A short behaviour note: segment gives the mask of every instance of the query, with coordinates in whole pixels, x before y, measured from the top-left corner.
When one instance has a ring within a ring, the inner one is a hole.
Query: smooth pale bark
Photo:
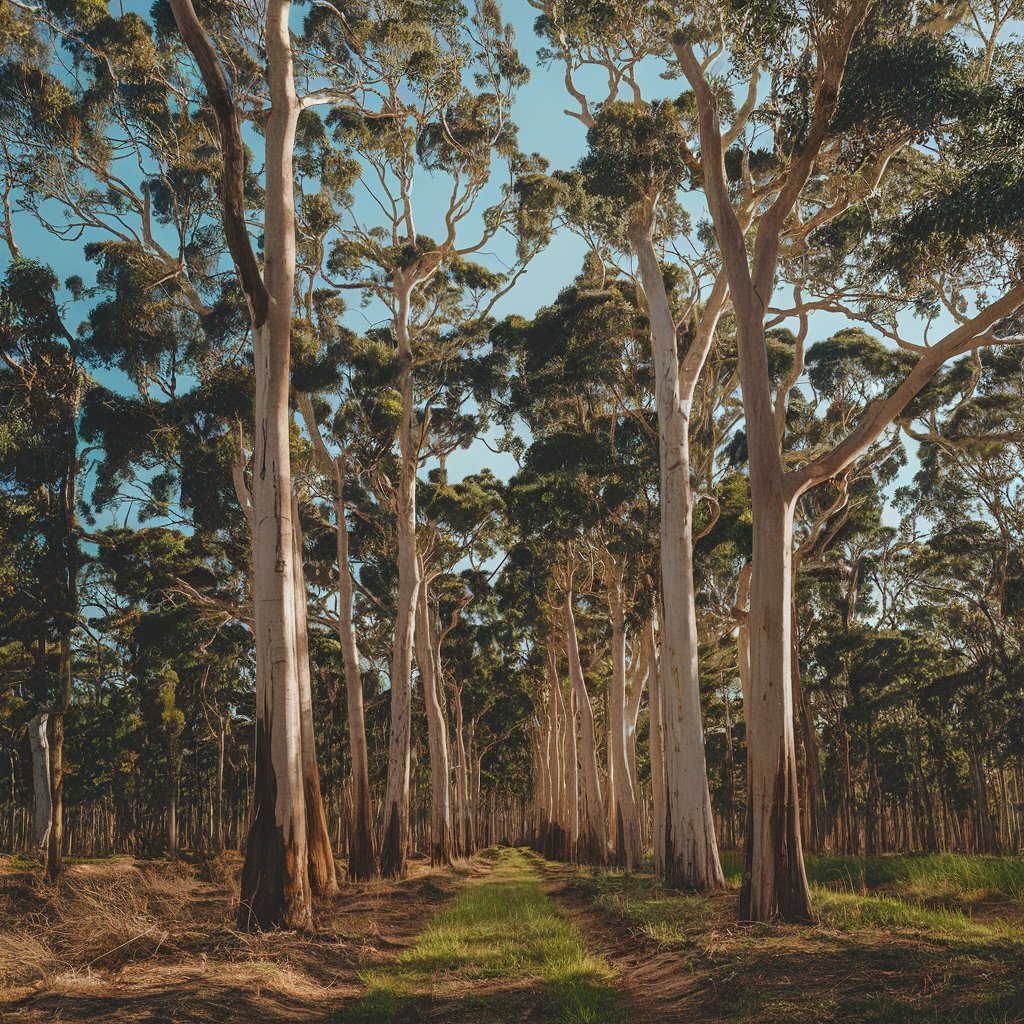
[[[338,634],[343,657],[347,720],[349,734],[351,807],[348,849],[348,878],[352,881],[367,881],[375,875],[377,869],[373,812],[369,781],[368,750],[366,735],[363,692],[358,646],[353,617],[354,583],[349,556],[349,538],[345,492],[346,469],[343,455],[332,458],[324,443],[309,396],[303,393],[299,398],[299,405],[313,444],[318,464],[322,472],[333,477],[335,484],[334,500],[338,578]]]
[[[636,748],[637,730],[643,695],[651,669],[648,655],[646,639],[642,636],[636,652],[635,663],[628,677],[629,685],[625,718],[627,758],[629,769],[629,776],[639,802],[640,792],[636,758],[637,754]]]
[[[560,683],[555,690],[559,713],[563,721],[561,755],[563,770],[563,810],[562,827],[565,834],[565,847],[564,858],[571,861],[576,858],[579,839],[579,811],[578,776],[575,701],[574,695],[570,693],[570,701],[567,709]]]
[[[547,850],[547,840],[550,806],[550,792],[551,784],[549,768],[550,759],[549,730],[547,714],[543,713],[538,701],[536,708],[536,728],[531,736],[534,770],[533,774],[535,793],[535,834],[537,849],[544,854]]]
[[[575,696],[578,719],[578,759],[584,802],[579,841],[579,856],[587,863],[603,865],[607,860],[607,842],[605,832],[604,808],[598,766],[594,717],[592,705],[586,687],[580,660],[573,607],[572,591],[568,591],[565,599],[564,614],[570,679]]]
[[[547,726],[549,739],[549,750],[550,806],[547,856],[563,860],[567,856],[568,838],[566,834],[567,786],[565,758],[565,731],[566,727],[561,698],[561,684],[558,676],[556,655],[553,644],[549,642],[546,660],[548,681],[547,708],[548,714]]]
[[[339,572],[339,608],[338,631],[343,654],[350,753],[351,807],[349,838],[348,878],[352,881],[367,881],[377,873],[373,812],[369,780],[369,763],[365,724],[363,691],[356,634],[352,615],[354,588],[348,550],[348,532],[345,500],[341,489],[344,477],[339,466],[338,482],[340,487],[335,505],[337,534],[337,553]]]
[[[663,612],[660,669],[662,728],[666,785],[664,871],[665,882],[673,887],[700,889],[725,886],[717,846],[707,775],[700,698],[692,546],[692,520],[693,502],[690,475],[688,426],[693,385],[705,358],[715,323],[705,323],[703,333],[690,354],[686,393],[681,389],[677,333],[651,234],[653,217],[632,223],[628,235],[637,260],[648,309],[655,375],[655,394],[658,418],[661,509],[660,523]]]
[[[310,883],[315,894],[324,896],[335,895],[338,890],[335,862],[331,845],[321,788],[314,729],[311,672],[309,656],[306,587],[302,560],[303,537],[297,499],[293,497],[292,510],[295,578],[294,599],[297,664],[299,687],[303,782],[306,817]]]
[[[649,751],[651,770],[652,812],[652,842],[655,873],[660,877],[664,877],[666,844],[665,835],[667,797],[665,771],[663,721],[664,717],[661,678],[653,616],[647,628],[645,639],[651,664],[649,705],[650,709],[650,728]]]
[[[304,929],[312,926],[303,772],[299,670],[296,646],[294,547],[290,450],[289,383],[291,326],[295,267],[295,210],[292,159],[299,106],[295,90],[289,23],[290,3],[268,0],[264,33],[270,105],[264,124],[266,181],[263,234],[265,266],[261,277],[246,222],[244,189],[245,155],[238,112],[220,61],[196,16],[190,0],[170,0],[178,29],[197,63],[220,129],[222,155],[221,196],[225,236],[251,314],[255,379],[255,415],[252,502],[253,582],[257,675],[254,790],[241,884],[239,924],[243,929],[279,926]]]
[[[608,600],[612,631],[612,675],[608,698],[608,717],[609,749],[613,770],[609,769],[609,787],[615,789],[615,841],[613,847],[617,864],[633,871],[640,864],[642,857],[638,801],[629,761],[627,724],[630,714],[627,704],[626,665],[626,635],[621,576],[614,571],[609,574],[607,582]]]
[[[431,786],[430,843],[431,865],[449,865],[452,860],[452,824],[449,753],[446,717],[439,675],[438,653],[435,647],[430,613],[428,589],[421,559],[419,567],[420,583],[417,601],[415,636],[416,658],[420,676],[427,719]]]
[[[33,716],[28,725],[31,755],[33,790],[33,823],[30,838],[31,847],[35,850],[45,850],[52,822],[52,803],[48,730],[49,715],[45,712]]]
[[[457,758],[456,771],[456,788],[459,854],[464,857],[472,856],[476,848],[476,837],[474,809],[476,802],[470,791],[469,762],[464,734],[464,721],[462,701],[462,684],[453,687],[453,701],[455,716],[455,749]]]
[[[396,508],[398,597],[391,664],[391,713],[388,770],[384,810],[384,828],[381,853],[381,873],[386,877],[402,878],[406,876],[409,838],[411,727],[411,675],[415,614],[420,584],[419,569],[416,547],[416,499],[415,490],[418,450],[414,437],[414,399],[412,353],[408,327],[411,285],[402,283],[398,291],[399,304],[395,324],[399,363],[402,410],[399,440],[401,466]]]

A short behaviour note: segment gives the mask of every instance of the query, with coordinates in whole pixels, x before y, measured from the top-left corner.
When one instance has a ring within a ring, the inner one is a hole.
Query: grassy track
[[[667,971],[686,969],[695,979],[699,993],[684,1009],[691,1020],[743,1024],[1017,1024],[1024,1021],[1024,925],[1018,893],[1018,863],[1009,858],[938,857],[810,858],[809,868],[818,923],[813,926],[735,926],[736,892],[707,895],[669,892],[652,875],[609,872],[598,875],[563,865],[551,866],[577,894],[625,930],[646,937],[653,955],[664,962]],[[736,878],[731,859],[725,873]]]
[[[339,1018],[345,1024],[385,1024],[425,1019],[484,1024],[537,1021],[547,1024],[617,1024],[624,1019],[607,964],[588,954],[579,932],[557,913],[529,859],[517,850],[498,850],[492,872],[468,886],[448,909],[427,926],[412,948],[386,969],[365,973],[366,996]]]

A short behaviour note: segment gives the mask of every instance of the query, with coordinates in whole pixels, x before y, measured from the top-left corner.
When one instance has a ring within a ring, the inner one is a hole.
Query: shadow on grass
[[[541,983],[501,986],[482,984],[474,985],[459,994],[429,995],[422,993],[377,989],[335,1018],[338,1024],[418,1024],[429,1021],[439,1024],[585,1024],[608,1024],[624,1020],[617,992],[605,983],[589,979],[559,984]]]

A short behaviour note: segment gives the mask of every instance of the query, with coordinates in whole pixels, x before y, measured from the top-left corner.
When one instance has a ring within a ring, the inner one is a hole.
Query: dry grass
[[[339,898],[317,905],[317,930],[313,935],[282,931],[248,936],[234,929],[240,860],[236,853],[194,862],[136,861],[124,857],[71,865],[58,887],[44,884],[38,864],[0,856],[0,1019],[7,1024],[49,1024],[53,1021],[99,1024],[133,1024],[140,1020],[173,1020],[181,1024],[250,1024],[261,1019],[279,1022],[320,1021],[363,993],[359,972],[371,966],[383,966],[409,945],[436,911],[461,887],[468,869],[437,872],[424,863],[414,863],[409,880],[345,886]]]
[[[182,933],[187,934],[193,921],[190,909],[202,886],[188,866],[163,865],[141,868],[126,859],[70,865],[57,887],[45,885],[33,870],[6,870],[0,877],[0,917],[16,925],[0,932],[0,986],[12,986],[47,980],[58,974],[95,968],[117,968],[138,959],[149,957]]]

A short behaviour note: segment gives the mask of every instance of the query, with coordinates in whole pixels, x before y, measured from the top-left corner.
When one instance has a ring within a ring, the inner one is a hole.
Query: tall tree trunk
[[[553,641],[549,640],[546,660],[548,683],[547,708],[548,712],[547,725],[549,740],[548,772],[550,780],[550,802],[548,845],[547,856],[559,859],[565,858],[567,849],[566,818],[567,781],[565,758],[565,731],[568,724],[565,720],[557,662]]]
[[[462,702],[462,684],[453,688],[453,701],[455,716],[455,747],[458,760],[456,768],[456,786],[459,822],[459,854],[467,858],[475,852],[476,842],[472,797],[470,791],[469,766],[464,734],[464,720]]]
[[[578,735],[578,713],[575,690],[570,690],[568,714],[560,685],[557,692],[562,712],[565,717],[563,756],[566,781],[566,858],[573,862],[579,858],[580,833],[581,827],[580,810]]]
[[[653,615],[646,632],[645,641],[648,647],[648,656],[651,660],[649,754],[651,770],[652,810],[652,843],[655,874],[664,878],[666,842],[666,807],[667,801],[665,772],[662,686]]]
[[[626,636],[621,575],[614,569],[607,582],[608,597],[612,631],[612,674],[608,700],[608,724],[610,753],[614,771],[609,771],[609,786],[616,790],[615,850],[617,862],[628,870],[634,870],[639,866],[642,856],[638,804],[628,757],[626,670]]]
[[[261,277],[245,215],[245,151],[238,112],[220,61],[188,0],[170,0],[180,34],[196,60],[220,129],[223,162],[221,189],[225,235],[251,313],[256,391],[251,522],[253,542],[254,610],[257,661],[254,789],[241,883],[239,925],[243,928],[280,926],[307,929],[312,923],[303,778],[300,702],[296,637],[289,400],[290,348],[295,266],[295,209],[292,159],[299,106],[295,90],[289,24],[290,4],[282,0],[268,0],[265,31],[270,109],[264,124],[266,177],[264,231],[265,268]]]
[[[225,848],[224,825],[224,780],[226,736],[223,716],[218,715],[217,752],[217,761],[215,791],[214,796],[214,834],[213,839],[215,851],[219,853]]]
[[[44,712],[33,716],[28,725],[31,755],[33,790],[33,823],[29,844],[34,851],[46,850],[52,823],[52,801],[49,742],[47,733],[49,714]],[[16,762],[12,751],[11,760],[12,784],[10,808],[16,807],[13,774]],[[10,827],[10,845],[14,848],[14,828]]]
[[[416,484],[418,448],[414,438],[414,392],[412,354],[408,326],[411,286],[402,281],[398,289],[398,307],[395,324],[399,363],[402,412],[399,440],[401,466],[397,503],[397,525],[398,600],[391,666],[391,713],[388,770],[381,855],[381,872],[385,877],[400,878],[406,876],[409,837],[411,705],[411,670],[415,615],[420,583],[416,543]]]
[[[811,919],[810,895],[803,864],[797,780],[791,680],[792,504],[783,496],[781,471],[775,472],[762,447],[751,442],[751,487],[755,515],[749,622],[758,626],[749,630],[749,700],[745,706],[749,766],[746,864],[741,891],[740,919],[765,922],[780,917],[791,922]],[[747,413],[751,431],[765,428]],[[778,457],[772,424],[771,442],[775,462]]]
[[[568,589],[565,600],[565,622],[569,669],[579,717],[579,762],[583,777],[583,794],[585,799],[584,824],[581,828],[580,854],[587,863],[602,865],[607,861],[607,843],[605,833],[604,811],[598,767],[594,717],[593,710],[585,684],[579,654],[573,606],[572,591]]]
[[[350,754],[351,814],[349,825],[348,879],[352,881],[367,881],[377,873],[373,812],[369,779],[369,763],[365,724],[363,691],[356,634],[353,619],[354,586],[350,561],[346,506],[343,490],[344,469],[338,464],[336,475],[339,495],[335,504],[337,535],[337,554],[339,574],[339,638],[343,655]]]
[[[449,752],[446,717],[439,675],[439,666],[430,613],[428,587],[421,558],[419,572],[421,582],[418,594],[415,633],[416,658],[422,685],[428,728],[431,788],[430,833],[430,853],[432,865],[449,865],[452,860],[452,825]]]
[[[294,595],[297,665],[300,695],[300,715],[304,796],[305,801],[310,882],[314,893],[323,896],[335,895],[338,890],[335,861],[332,850],[321,788],[314,727],[311,675],[308,641],[307,596],[303,562],[303,535],[299,512],[297,496],[293,496],[292,511],[295,579]]]
[[[696,615],[692,552],[692,494],[690,476],[688,425],[692,394],[681,394],[677,333],[660,266],[652,243],[652,220],[632,225],[628,235],[637,258],[648,308],[656,380],[655,393],[658,418],[661,507],[661,552],[663,611],[660,667],[666,787],[664,877],[669,886],[694,889],[725,886],[720,865],[707,775],[699,684]]]
[[[62,869],[64,841],[64,816],[63,793],[64,777],[63,754],[65,732],[63,723],[70,704],[73,673],[71,636],[71,626],[68,622],[63,628],[60,643],[60,663],[59,672],[60,694],[57,704],[49,716],[50,777],[51,783],[51,826],[48,834],[45,864],[45,875],[48,881],[56,882]]]
[[[802,686],[799,655],[798,621],[796,615],[796,604],[794,599],[792,610],[792,637],[791,674],[794,704],[799,720],[804,753],[804,771],[806,795],[806,824],[804,838],[810,849],[820,851],[824,849],[825,829],[825,801],[821,770],[819,745],[812,709]]]

